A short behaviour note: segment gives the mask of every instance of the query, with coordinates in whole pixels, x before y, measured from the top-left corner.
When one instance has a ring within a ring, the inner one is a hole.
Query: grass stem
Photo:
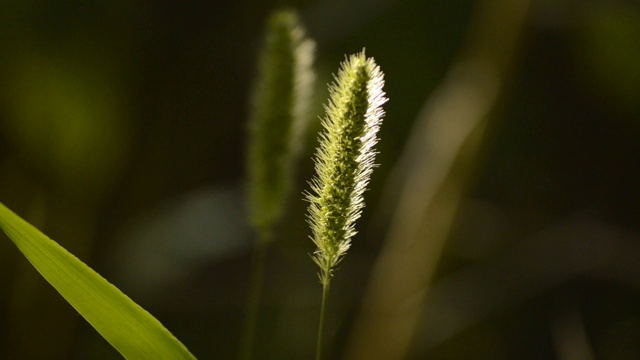
[[[254,247],[252,259],[252,266],[248,300],[246,306],[246,312],[244,325],[243,338],[241,342],[240,355],[240,359],[247,360],[252,359],[258,320],[260,299],[263,287],[266,262],[266,255],[268,246],[267,242],[259,241]]]
[[[329,288],[329,282],[323,284],[323,290],[321,307],[320,314],[318,329],[317,342],[316,356],[316,360],[321,360],[322,356],[322,351],[324,328],[325,316],[325,312],[328,294]]]

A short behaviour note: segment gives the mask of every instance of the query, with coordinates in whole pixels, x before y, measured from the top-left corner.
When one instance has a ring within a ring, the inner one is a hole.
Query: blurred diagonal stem
[[[462,195],[470,179],[490,113],[506,80],[515,52],[517,40],[524,24],[529,6],[529,0],[487,0],[480,3],[465,46],[459,57],[453,64],[444,81],[425,104],[414,126],[407,144],[385,190],[386,198],[398,198],[384,245],[374,266],[361,311],[355,322],[346,354],[347,359],[387,360],[402,359],[407,356],[421,315],[429,284],[443,248]]]

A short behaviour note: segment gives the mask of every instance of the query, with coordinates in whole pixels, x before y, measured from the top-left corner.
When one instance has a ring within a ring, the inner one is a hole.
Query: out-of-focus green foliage
[[[98,64],[76,65],[64,60],[48,57],[38,53],[28,53],[16,58],[7,71],[9,75],[5,84],[7,112],[6,129],[11,141],[35,164],[52,176],[52,180],[71,189],[79,187],[99,190],[111,182],[123,167],[123,161],[129,145],[127,139],[127,126],[123,124],[121,100],[110,74],[101,72],[101,68],[89,68]]]
[[[592,89],[600,95],[619,106],[626,111],[636,112],[640,110],[640,56],[640,46],[638,40],[640,36],[640,14],[636,7],[622,3],[612,2],[598,2],[586,7],[581,16],[580,41],[579,45],[578,60],[584,67],[585,75],[591,82]]]

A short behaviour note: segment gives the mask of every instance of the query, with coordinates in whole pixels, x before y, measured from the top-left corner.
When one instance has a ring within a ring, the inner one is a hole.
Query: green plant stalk
[[[351,244],[351,238],[356,234],[355,222],[361,215],[364,204],[363,194],[367,187],[374,166],[375,154],[373,148],[377,141],[377,135],[384,113],[381,106],[387,101],[382,90],[384,83],[383,74],[372,58],[366,58],[364,51],[349,57],[343,62],[334,82],[329,88],[330,98],[326,110],[327,114],[322,123],[324,129],[319,138],[319,143],[315,157],[315,167],[317,174],[310,183],[312,193],[305,194],[309,204],[308,221],[313,233],[312,239],[317,247],[312,257],[320,269],[319,276],[323,291],[317,349],[317,359],[321,356],[326,303],[328,291],[335,266],[341,261]]]
[[[316,360],[322,360],[322,348],[323,340],[324,328],[326,313],[326,306],[329,289],[329,284],[323,285],[323,290],[322,297],[320,314],[319,321],[317,338],[316,355]]]
[[[251,359],[254,347],[255,338],[259,312],[259,305],[264,282],[265,267],[266,263],[267,244],[263,242],[259,242],[254,248],[252,260],[252,274],[249,287],[249,293],[247,305],[247,312],[245,318],[244,329],[244,337],[240,351],[240,359]]]
[[[267,248],[274,238],[274,228],[281,220],[284,213],[286,201],[292,189],[294,168],[301,146],[301,140],[308,124],[308,109],[315,77],[312,67],[314,55],[315,43],[308,39],[296,13],[289,10],[281,10],[273,13],[267,23],[265,44],[260,56],[258,80],[253,99],[252,117],[249,124],[249,144],[247,164],[250,221],[258,236],[253,255],[249,294],[247,301],[243,335],[241,342],[240,359],[251,359],[254,345],[259,312],[260,299],[264,280]]]

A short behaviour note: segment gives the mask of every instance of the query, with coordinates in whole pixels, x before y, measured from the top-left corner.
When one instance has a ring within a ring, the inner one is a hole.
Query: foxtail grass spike
[[[375,152],[373,148],[377,141],[377,135],[384,113],[382,106],[387,100],[383,91],[384,80],[382,72],[372,58],[366,58],[364,51],[348,57],[343,63],[330,88],[330,101],[325,107],[327,114],[322,123],[324,130],[319,139],[319,144],[315,157],[316,176],[310,183],[312,192],[305,195],[310,203],[308,218],[313,234],[312,240],[318,246],[312,257],[320,268],[319,277],[324,287],[328,287],[334,268],[341,260],[350,246],[352,236],[356,233],[354,223],[360,216],[364,205],[363,194],[368,184],[374,166]]]
[[[366,58],[364,51],[349,57],[342,63],[338,74],[329,88],[330,97],[329,102],[325,107],[326,115],[322,122],[324,130],[319,137],[319,143],[315,157],[316,176],[310,182],[311,192],[306,194],[309,205],[308,221],[313,232],[312,239],[317,247],[312,257],[320,269],[319,276],[323,289],[316,350],[316,360],[321,360],[326,305],[331,280],[335,267],[345,255],[351,244],[351,239],[356,233],[355,222],[360,216],[364,205],[363,194],[367,187],[374,166],[375,154],[373,148],[377,141],[377,135],[384,113],[382,106],[387,100],[383,91],[384,80],[383,74],[372,58]]]
[[[293,163],[301,147],[301,142],[308,123],[308,112],[315,76],[312,68],[316,43],[307,38],[296,13],[290,10],[282,10],[274,13],[268,20],[264,47],[260,56],[258,80],[253,98],[248,157],[250,220],[253,226],[257,231],[262,242],[270,242],[273,228],[283,215],[285,204],[292,187]]]
[[[253,98],[249,132],[250,137],[247,162],[249,210],[250,221],[258,236],[254,251],[251,277],[243,335],[240,344],[240,359],[252,359],[265,268],[267,247],[273,239],[274,229],[283,216],[286,202],[293,186],[293,170],[308,123],[308,112],[315,76],[312,68],[316,43],[307,38],[296,13],[290,10],[282,10],[273,13],[267,22],[265,43],[260,55],[257,82]]]

